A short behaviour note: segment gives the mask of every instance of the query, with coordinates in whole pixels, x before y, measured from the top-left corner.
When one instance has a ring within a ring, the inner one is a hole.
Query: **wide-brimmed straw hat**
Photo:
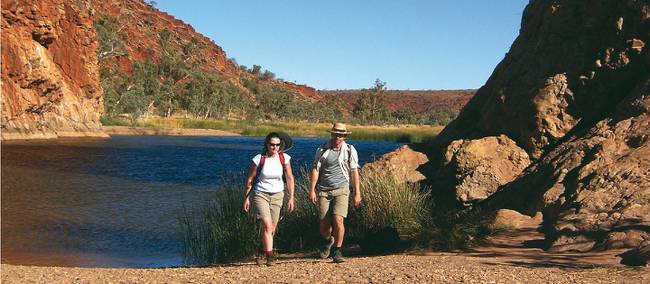
[[[334,123],[331,130],[328,132],[335,134],[343,134],[348,135],[346,134],[350,134],[353,132],[348,131],[346,125],[343,123]]]

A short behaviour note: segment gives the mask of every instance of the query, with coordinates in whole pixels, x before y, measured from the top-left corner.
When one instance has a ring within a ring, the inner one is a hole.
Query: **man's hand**
[[[355,194],[353,200],[354,206],[355,208],[359,208],[361,204],[362,199],[360,195]]]
[[[288,201],[288,212],[290,213],[294,211],[295,210],[294,199],[293,197],[290,197]]]
[[[309,193],[309,197],[308,197],[311,203],[316,204],[317,200],[317,196],[316,195],[315,190],[310,190]]]
[[[248,198],[245,198],[242,206],[242,210],[247,213],[249,210],[250,206],[250,202]]]

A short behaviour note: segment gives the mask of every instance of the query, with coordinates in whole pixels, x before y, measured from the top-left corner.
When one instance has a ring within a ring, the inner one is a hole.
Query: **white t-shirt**
[[[284,191],[284,183],[282,179],[283,172],[283,168],[278,154],[274,157],[266,157],[263,167],[258,177],[258,181],[254,187],[254,190],[257,191],[269,193],[276,193]],[[261,159],[261,154],[257,154],[251,161],[258,167]],[[291,158],[288,154],[284,154],[285,161],[285,165],[290,163]]]

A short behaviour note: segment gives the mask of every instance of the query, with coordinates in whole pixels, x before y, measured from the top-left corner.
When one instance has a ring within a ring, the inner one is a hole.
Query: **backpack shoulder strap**
[[[256,179],[259,179],[259,177],[261,173],[263,167],[265,163],[265,155],[262,154],[260,158],[259,165],[258,163],[256,174]]]
[[[277,154],[279,154],[279,159],[281,163],[281,165],[284,169],[285,165],[285,157],[283,152],[281,151]]]
[[[285,184],[286,182],[286,174],[287,168],[285,162],[285,155],[281,150],[279,153],[279,159],[281,163],[282,171],[282,179]]]

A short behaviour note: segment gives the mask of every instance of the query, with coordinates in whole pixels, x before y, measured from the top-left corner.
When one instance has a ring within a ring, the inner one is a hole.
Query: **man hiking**
[[[358,168],[358,155],[356,149],[344,141],[349,133],[344,123],[335,123],[330,131],[331,135],[329,142],[318,148],[316,152],[314,164],[310,174],[309,198],[312,203],[318,204],[319,212],[320,232],[323,238],[323,243],[320,249],[320,258],[327,258],[331,256],[334,262],[338,263],[345,262],[341,250],[345,233],[344,220],[347,216],[350,192],[350,186],[354,187],[353,203],[356,208],[361,204],[361,197]]]

